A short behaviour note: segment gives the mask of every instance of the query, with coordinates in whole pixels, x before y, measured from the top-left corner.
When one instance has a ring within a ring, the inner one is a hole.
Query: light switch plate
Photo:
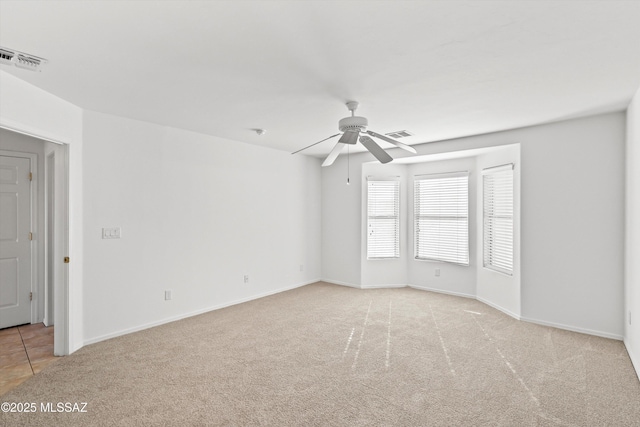
[[[119,227],[112,227],[110,228],[102,228],[102,239],[120,239],[121,237],[121,228]]]

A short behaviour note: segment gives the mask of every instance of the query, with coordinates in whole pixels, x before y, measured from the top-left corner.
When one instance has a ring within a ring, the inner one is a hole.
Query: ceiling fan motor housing
[[[354,116],[344,118],[339,121],[339,130],[342,132],[365,132],[368,125],[368,120],[364,117]]]

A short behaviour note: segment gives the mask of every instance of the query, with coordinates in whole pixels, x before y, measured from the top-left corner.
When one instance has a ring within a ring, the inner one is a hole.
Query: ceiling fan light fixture
[[[350,116],[352,117],[347,117],[340,120],[338,128],[342,132],[352,131],[353,132],[365,132],[368,125],[368,121],[366,118],[358,116]]]

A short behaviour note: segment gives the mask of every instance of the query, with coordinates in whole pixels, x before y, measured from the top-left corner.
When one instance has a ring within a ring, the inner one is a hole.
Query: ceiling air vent
[[[386,133],[385,135],[395,139],[397,139],[405,137],[413,136],[413,134],[405,130],[401,130],[401,131],[392,132],[390,133]]]
[[[41,66],[47,62],[47,60],[39,57],[2,47],[0,47],[0,64],[11,65],[24,69],[35,71],[41,71]]]
[[[14,52],[6,50],[7,49],[1,48],[0,49],[0,61],[1,59],[3,63],[10,62],[14,56]]]

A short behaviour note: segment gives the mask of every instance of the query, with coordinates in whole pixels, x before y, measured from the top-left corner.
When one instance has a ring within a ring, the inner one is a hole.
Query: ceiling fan
[[[365,117],[355,116],[355,111],[360,103],[353,101],[345,103],[351,113],[351,117],[346,117],[340,120],[338,128],[343,133],[338,133],[292,153],[295,154],[337,136],[342,135],[330,153],[321,165],[324,167],[329,166],[333,163],[345,146],[350,145],[355,145],[358,141],[378,160],[382,163],[388,163],[394,159],[370,137],[377,138],[392,144],[397,147],[415,154],[418,153],[414,148],[381,134],[367,129],[368,121]]]

